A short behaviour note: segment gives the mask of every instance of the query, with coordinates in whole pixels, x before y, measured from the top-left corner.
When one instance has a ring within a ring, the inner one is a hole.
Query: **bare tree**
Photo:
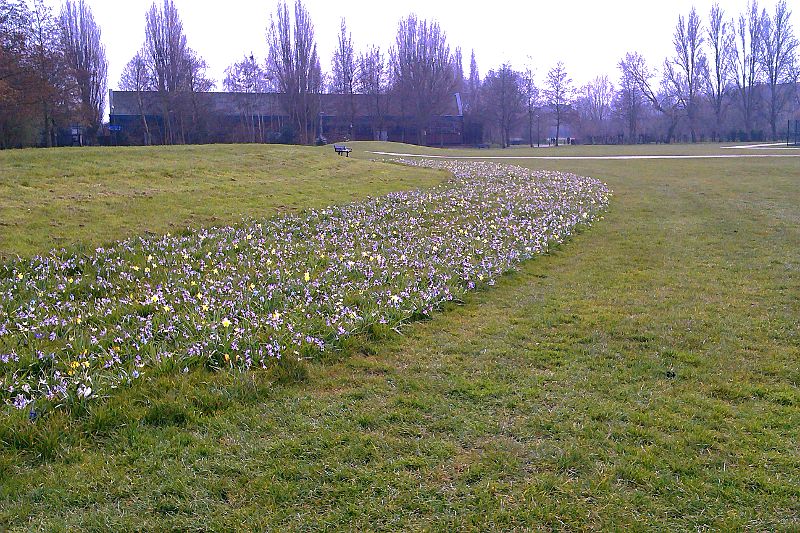
[[[271,91],[271,86],[265,70],[251,52],[250,56],[245,56],[242,60],[235,63],[226,68],[223,83],[223,88],[229,92],[252,93],[263,93]]]
[[[756,96],[755,89],[760,80],[760,62],[762,45],[760,28],[762,24],[759,12],[757,0],[752,0],[748,5],[746,14],[739,15],[736,39],[732,54],[732,61],[739,102],[744,120],[744,125],[749,135],[752,130],[756,103]]]
[[[146,109],[144,98],[145,93],[155,89],[154,77],[145,58],[145,50],[140,50],[128,63],[122,73],[119,85],[121,90],[136,92],[138,108],[144,132],[143,144],[148,145],[152,144],[152,139],[145,109]]]
[[[279,91],[285,94],[287,111],[300,136],[300,142],[306,144],[312,140],[316,115],[319,104],[318,96],[322,87],[322,76],[314,36],[314,28],[308,12],[300,0],[296,0],[294,12],[294,24],[290,18],[288,6],[285,1],[278,5],[276,16],[271,19],[267,34],[268,54],[267,64],[269,74],[274,80]]]
[[[356,83],[356,91],[361,94],[369,95],[373,106],[370,114],[373,118],[372,128],[376,133],[376,140],[384,140],[383,129],[383,118],[386,113],[387,69],[385,58],[379,47],[373,46],[359,56]]]
[[[464,90],[465,86],[465,81],[463,67],[463,61],[461,47],[456,47],[453,55],[454,75],[454,91],[461,94]]]
[[[374,95],[383,93],[386,89],[387,77],[387,68],[384,55],[380,48],[376,46],[372,46],[366,51],[360,54],[358,60],[357,76],[355,86],[356,93]]]
[[[445,34],[436,22],[420,21],[413,14],[399,22],[395,45],[390,52],[390,59],[395,89],[399,95],[402,108],[414,115],[418,144],[425,144],[426,133],[433,115],[442,112],[453,93],[454,85],[453,62]]]
[[[636,143],[639,131],[639,124],[644,103],[642,93],[635,77],[631,72],[623,68],[623,61],[620,65],[621,74],[620,79],[620,88],[612,105],[617,115],[627,128],[627,135],[628,143]]]
[[[334,53],[332,65],[332,92],[342,94],[352,94],[354,91],[354,87],[356,76],[356,63],[351,33],[347,30],[346,21],[342,17],[337,44],[337,48]]]
[[[188,47],[185,59],[185,66],[188,77],[187,84],[187,91],[181,94],[189,97],[180,99],[184,102],[184,110],[181,116],[181,127],[192,136],[186,140],[193,143],[208,142],[208,123],[209,113],[205,103],[207,99],[203,93],[209,92],[215,85],[214,80],[207,75],[208,63],[194,50]],[[185,122],[186,118],[191,119],[188,127]]]
[[[704,38],[701,20],[693,6],[687,18],[680,16],[673,37],[673,44],[676,54],[672,59],[665,62],[665,73],[673,95],[677,98],[679,105],[686,113],[688,119],[692,143],[698,141],[696,132],[697,126],[698,100],[701,88],[701,83],[705,76],[707,66],[706,59],[703,49]]]
[[[584,87],[585,94],[589,105],[590,115],[593,120],[601,123],[607,119],[614,91],[614,87],[606,75],[595,78]]]
[[[668,119],[668,127],[665,139],[667,143],[672,141],[678,121],[678,106],[677,101],[669,91],[664,88],[662,83],[662,90],[658,90],[653,84],[655,73],[651,71],[643,57],[637,52],[627,53],[624,59],[620,61],[619,67],[622,72],[622,80],[627,85],[636,87],[641,94],[652,106],[656,110]],[[632,92],[631,96],[636,96]]]
[[[162,92],[175,92],[185,86],[186,74],[184,70],[184,61],[187,54],[187,40],[183,30],[182,21],[172,0],[164,0],[163,6],[160,10],[154,2],[146,16],[146,48],[156,79],[158,90]]]
[[[761,23],[761,34],[762,50],[760,61],[769,89],[769,117],[772,139],[777,141],[777,118],[791,97],[791,93],[780,85],[794,83],[796,79],[794,70],[797,59],[795,54],[798,48],[798,41],[794,35],[790,20],[791,12],[787,7],[785,0],[781,0],[776,4],[774,17],[770,17],[766,12],[763,13]]]
[[[270,84],[265,71],[251,52],[250,56],[245,56],[242,60],[231,65],[226,69],[223,84],[224,89],[229,92],[242,93],[264,93],[270,91]],[[265,138],[264,117],[257,111],[254,101],[249,99],[236,99],[238,109],[239,108],[241,125],[247,136],[247,142],[264,142]]]
[[[191,48],[187,48],[187,53],[184,59],[184,66],[187,77],[187,84],[186,89],[190,92],[208,92],[214,87],[215,81],[208,76],[207,72],[209,67],[204,58]]]
[[[204,123],[207,112],[199,100],[198,93],[210,90],[215,83],[206,75],[207,65],[204,59],[188,46],[179,14],[172,0],[164,0],[160,7],[155,1],[145,15],[145,41],[143,47],[129,63],[124,76],[127,80],[126,85],[143,94],[142,76],[146,73],[148,80],[147,90],[156,90],[161,111],[160,128],[154,128],[150,124],[145,129],[146,142],[152,142],[154,132],[161,132],[160,141],[166,144],[206,141],[206,131]]]
[[[471,54],[469,77],[467,81],[467,93],[464,106],[466,114],[476,113],[480,106],[480,96],[481,80],[474,49]]]
[[[569,77],[563,63],[559,61],[556,65],[548,71],[546,81],[545,98],[553,113],[553,116],[556,122],[556,134],[555,145],[559,145],[560,128],[567,108],[572,98],[573,94],[572,81]]]
[[[528,121],[528,127],[529,144],[532,148],[534,143],[533,125],[535,118],[538,126],[539,118],[538,114],[539,112],[540,98],[539,89],[536,84],[532,67],[528,66],[522,74],[521,83],[521,89],[524,102],[527,111]],[[538,147],[540,141],[538,128],[537,126],[536,142]]]
[[[585,117],[589,124],[592,135],[599,135],[605,138],[606,132],[606,123],[610,115],[612,102],[614,94],[614,88],[607,76],[598,76],[592,80],[582,88],[581,95],[582,106]]]
[[[524,99],[520,86],[521,78],[520,74],[512,69],[510,64],[506,63],[497,70],[490,70],[483,83],[483,90],[487,104],[487,111],[496,127],[501,146],[504,148],[510,146],[510,133],[512,128],[519,119],[523,109]]]
[[[162,118],[164,130],[164,142],[170,144],[185,142],[185,138],[179,138],[180,132],[176,115],[177,99],[174,94],[186,87],[187,74],[185,70],[187,50],[188,46],[181,19],[172,0],[165,0],[161,9],[154,2],[146,16],[146,31],[145,48],[149,64],[154,76],[156,88],[160,95],[162,107]]]
[[[352,128],[355,115],[354,87],[357,74],[356,69],[357,68],[351,34],[347,29],[346,23],[343,17],[341,22],[337,48],[334,53],[332,65],[332,92],[346,96],[346,115]]]
[[[706,94],[713,108],[715,121],[712,138],[720,141],[725,98],[731,78],[731,53],[734,46],[732,25],[724,20],[724,12],[717,2],[710,9],[706,38],[710,54],[708,58],[709,62],[705,79],[705,88]]]
[[[91,9],[83,0],[73,1],[67,0],[62,8],[59,19],[62,45],[67,63],[78,89],[79,105],[79,118],[87,127],[87,134],[91,137],[95,137],[102,122],[107,86],[107,78],[108,64],[99,26],[95,22]]]

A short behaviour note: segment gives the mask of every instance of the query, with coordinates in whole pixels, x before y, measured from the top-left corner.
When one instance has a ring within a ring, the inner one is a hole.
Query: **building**
[[[116,144],[159,144],[263,142],[294,142],[297,136],[285,105],[285,95],[280,93],[227,93],[223,92],[162,94],[157,92],[113,91],[109,92],[110,114],[110,128]],[[314,136],[332,142],[347,140],[383,140],[440,146],[463,145],[464,121],[457,94],[448,101],[443,113],[429,118],[422,127],[418,127],[418,121],[402,109],[398,100],[387,95],[341,94],[314,94],[309,114],[313,117]]]

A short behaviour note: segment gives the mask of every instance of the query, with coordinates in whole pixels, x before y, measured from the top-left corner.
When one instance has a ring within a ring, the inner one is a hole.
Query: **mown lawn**
[[[251,145],[104,148],[0,151],[0,257],[27,256],[78,243],[90,248],[130,236],[150,234],[160,235],[190,227],[230,225],[246,217],[266,217],[276,213],[346,202],[393,191],[436,184],[447,176],[413,169],[371,165],[353,158],[336,157],[332,149]]]
[[[424,322],[413,323],[390,337],[357,339],[349,354],[304,366],[242,376],[196,372],[162,376],[123,391],[87,412],[30,423],[19,416],[5,421],[0,436],[0,529],[150,530],[311,529],[386,530],[631,529],[646,530],[715,529],[796,530],[800,525],[800,341],[800,166],[797,159],[514,162],[575,172],[603,179],[615,192],[606,218],[559,249],[525,264],[519,271]],[[386,167],[359,162],[364,176],[380,175]],[[318,199],[313,186],[297,207]],[[403,168],[388,167],[385,185]]]

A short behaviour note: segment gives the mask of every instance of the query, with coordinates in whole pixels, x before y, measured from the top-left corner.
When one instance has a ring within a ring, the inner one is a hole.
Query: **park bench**
[[[337,154],[341,156],[343,153],[347,155],[348,158],[351,151],[352,153],[352,149],[347,147],[348,146],[342,145],[334,144],[334,149]]]

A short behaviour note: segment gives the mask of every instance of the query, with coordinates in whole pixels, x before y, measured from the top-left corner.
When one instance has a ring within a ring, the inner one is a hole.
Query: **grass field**
[[[162,530],[305,529],[394,530],[622,529],[655,530],[709,529],[796,530],[800,527],[800,211],[800,165],[797,158],[773,159],[580,161],[520,160],[513,164],[574,172],[602,179],[615,191],[610,210],[599,224],[463,302],[387,337],[360,338],[338,359],[309,364],[292,375],[270,372],[241,375],[202,372],[154,377],[78,414],[57,414],[32,424],[14,412],[0,426],[0,529]],[[246,215],[344,201],[359,196],[438,182],[441,174],[368,162],[368,150],[407,151],[409,146],[356,144],[357,162],[331,156],[330,150],[222,147],[132,150],[125,175],[105,177],[101,169],[128,156],[126,151],[0,152],[0,222],[17,234],[0,238],[6,253],[36,254],[57,243],[95,244],[141,231],[166,232],[174,225],[231,223]],[[55,189],[53,167],[94,167],[94,183],[119,192],[146,173],[159,198],[126,203],[169,207],[142,212],[110,209],[93,196],[83,227],[53,226],[41,212],[54,202],[66,213],[75,205],[67,184]],[[720,153],[718,147],[669,147],[632,148],[564,147],[571,154],[652,153]],[[180,181],[156,179],[185,165]],[[29,214],[8,191],[23,191]],[[204,205],[205,218],[191,218],[192,205]],[[254,188],[263,196],[239,209]],[[294,170],[280,172],[286,158]]]
[[[48,150],[16,150],[0,152],[0,257],[27,256],[76,243],[90,247],[134,235],[152,234],[159,235],[187,227],[218,226],[240,222],[243,217],[266,217],[276,213],[340,203],[419,186],[430,186],[447,177],[413,169],[370,165],[352,158],[330,157],[331,150],[237,145],[233,146],[62,149]]]

